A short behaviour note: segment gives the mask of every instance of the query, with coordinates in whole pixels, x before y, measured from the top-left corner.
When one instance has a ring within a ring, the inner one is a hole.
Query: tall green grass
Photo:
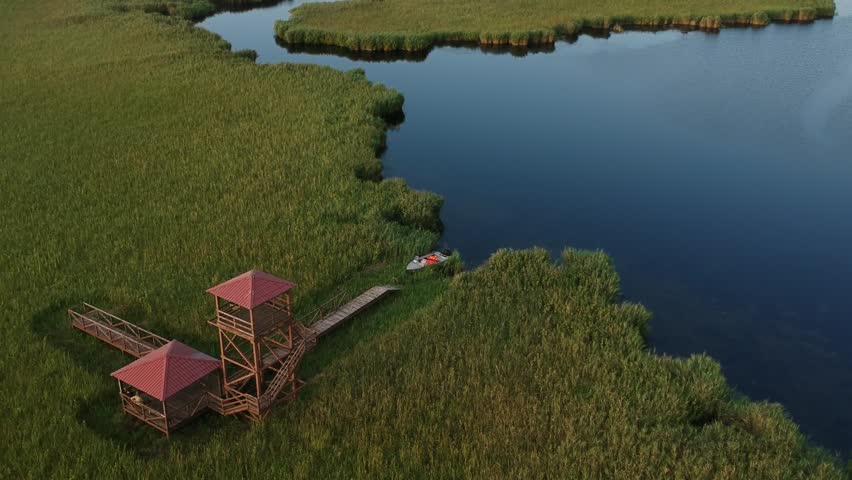
[[[272,5],[280,2],[280,0],[119,0],[93,0],[98,2],[102,8],[116,12],[127,12],[140,11],[148,13],[156,13],[184,18],[197,21],[222,10],[238,11],[266,5]]]
[[[585,29],[620,30],[624,28],[698,28],[714,30],[727,26],[764,26],[771,22],[807,22],[833,16],[835,11],[834,0],[661,0],[647,1],[617,0],[550,0],[528,1],[502,0],[444,0],[424,2],[417,0],[352,0],[339,2],[303,4],[294,10],[289,20],[276,22],[275,35],[284,43],[334,46],[359,51],[421,51],[443,43],[477,43],[488,46],[508,45],[522,47],[554,44],[556,37],[577,35]]]
[[[438,270],[408,277],[401,272],[411,253],[425,249],[437,239],[439,197],[409,190],[400,181],[379,181],[376,153],[384,142],[384,116],[399,112],[402,96],[366,81],[362,72],[343,73],[315,66],[256,66],[248,53],[233,54],[227,43],[179,18],[152,14],[118,3],[71,0],[6,0],[0,7],[0,288],[4,347],[0,352],[0,433],[0,478],[369,478],[379,477],[738,478],[843,478],[836,459],[808,445],[779,406],[746,402],[730,392],[713,360],[700,356],[683,361],[654,355],[645,349],[642,334],[650,316],[640,306],[616,304],[618,280],[606,256],[569,251],[558,268],[540,251],[498,253],[483,269],[449,279]],[[401,283],[404,290],[324,341],[301,368],[310,383],[299,400],[275,412],[262,426],[209,414],[167,440],[121,415],[110,373],[130,359],[69,327],[64,309],[82,300],[115,310],[128,319],[214,354],[218,344],[206,321],[213,309],[204,289],[254,266],[297,281],[296,308],[305,312],[341,287],[356,292],[378,283]]]
[[[647,351],[643,335],[651,315],[639,305],[618,303],[619,281],[608,257],[602,254],[567,250],[556,267],[544,250],[498,252],[479,270],[456,277],[445,295],[375,343],[359,347],[318,385],[307,412],[333,411],[336,404],[348,406],[317,426],[336,433],[318,449],[341,463],[318,474],[331,474],[334,467],[366,476],[377,472],[406,478],[423,475],[424,468],[436,478],[843,478],[831,457],[809,447],[778,405],[748,402],[730,391],[716,362],[703,355],[678,360]]]

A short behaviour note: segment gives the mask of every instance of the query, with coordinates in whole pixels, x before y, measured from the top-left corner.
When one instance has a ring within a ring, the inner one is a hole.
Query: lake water
[[[621,275],[624,297],[645,304],[654,314],[650,343],[657,351],[675,355],[706,352],[720,361],[730,382],[752,398],[782,402],[813,441],[847,455],[852,451],[852,257],[847,249],[852,247],[852,15],[852,0],[841,0],[838,17],[808,25],[775,25],[762,29],[727,29],[718,34],[670,31],[652,33],[630,32],[600,39],[582,35],[575,43],[559,42],[552,51],[521,56],[516,52],[450,47],[435,48],[424,61],[362,61],[331,54],[291,52],[274,42],[273,23],[302,1],[285,2],[274,7],[216,15],[199,24],[230,41],[235,49],[254,48],[261,62],[316,63],[340,69],[364,68],[369,78],[404,92],[406,122],[390,133],[384,160],[386,176],[402,176],[413,188],[433,190],[444,197],[445,244],[460,250],[470,266],[483,262],[497,248],[542,246],[557,254],[566,245],[610,252]]]

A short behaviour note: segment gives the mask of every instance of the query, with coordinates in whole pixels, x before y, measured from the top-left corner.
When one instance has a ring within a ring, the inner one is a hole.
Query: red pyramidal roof
[[[211,357],[173,339],[172,341],[127,365],[111,374],[115,378],[162,401],[167,399],[221,366],[220,361]]]
[[[268,301],[288,291],[296,286],[295,284],[258,270],[252,270],[207,290],[207,292],[215,296],[236,304],[244,308],[251,309]]]

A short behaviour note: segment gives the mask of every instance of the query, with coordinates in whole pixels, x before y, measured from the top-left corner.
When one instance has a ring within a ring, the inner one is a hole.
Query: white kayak
[[[434,251],[422,256],[415,256],[413,260],[408,264],[406,270],[409,271],[416,271],[426,267],[442,263],[449,259],[449,252],[444,252]]]

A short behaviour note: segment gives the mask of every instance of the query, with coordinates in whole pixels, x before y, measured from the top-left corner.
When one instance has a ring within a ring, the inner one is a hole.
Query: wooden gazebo
[[[208,323],[217,327],[221,353],[221,366],[224,390],[223,397],[226,405],[235,405],[233,411],[243,411],[256,420],[262,418],[273,404],[280,400],[294,397],[303,383],[296,378],[296,370],[306,348],[306,341],[316,340],[312,332],[293,319],[292,315],[290,293],[296,284],[257,270],[252,270],[207,290],[215,297],[216,317]]]
[[[172,341],[116,371],[111,374],[118,382],[123,411],[167,435],[186,422],[203,412],[211,400],[210,395],[217,399],[221,392],[218,370],[220,366],[220,361],[177,341]]]

